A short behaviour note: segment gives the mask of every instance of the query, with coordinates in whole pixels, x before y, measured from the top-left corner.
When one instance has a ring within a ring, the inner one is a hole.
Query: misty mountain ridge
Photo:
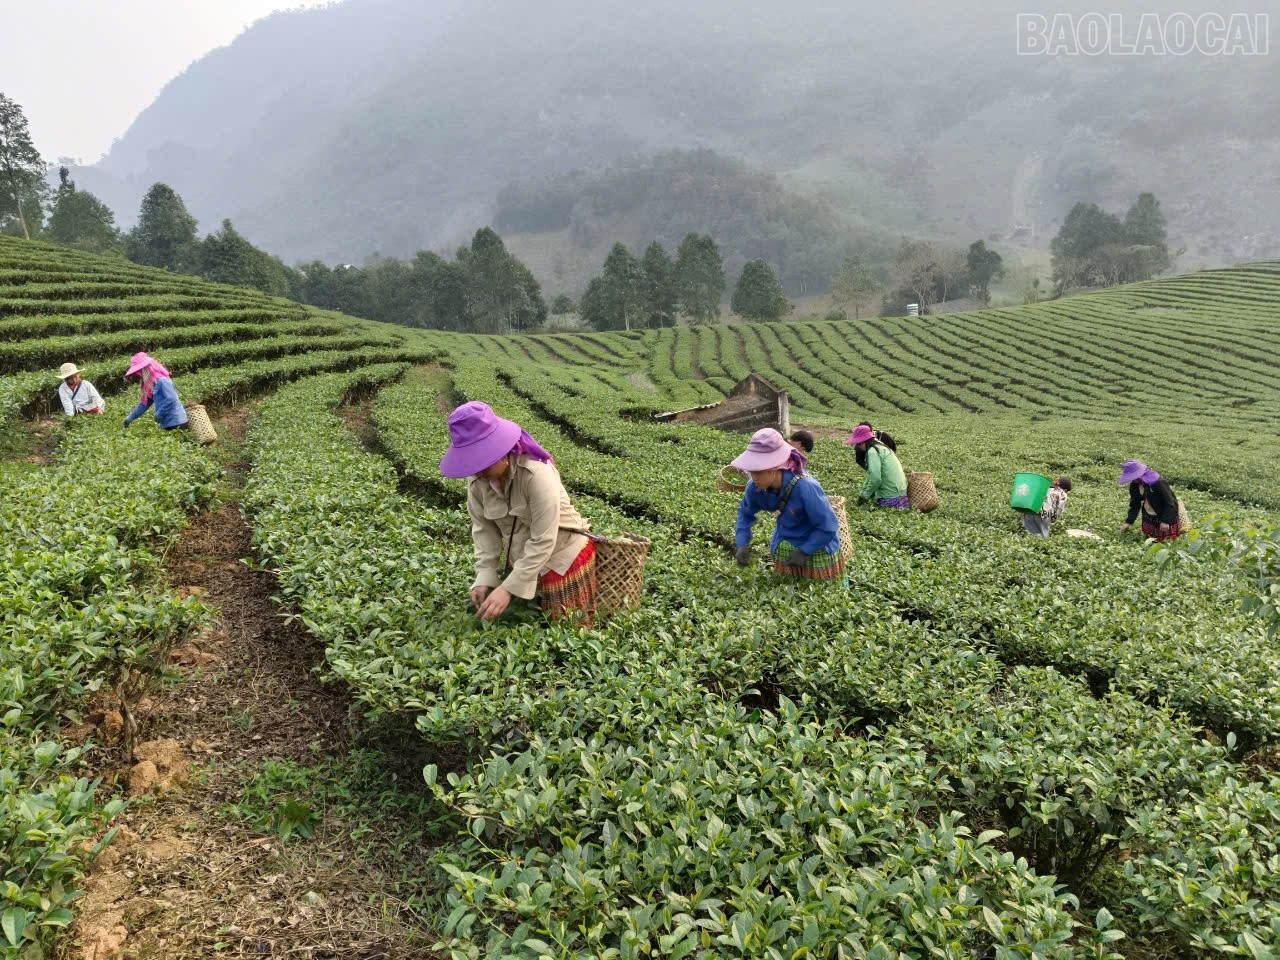
[[[898,232],[956,242],[1010,234],[1043,248],[1072,203],[1086,200],[1122,212],[1143,189],[1155,191],[1169,220],[1171,241],[1202,262],[1273,255],[1280,250],[1280,117],[1275,108],[1280,70],[1273,57],[1020,57],[1014,52],[1016,3],[939,3],[902,10],[866,3],[800,0],[784,7],[759,0],[654,1],[642,8],[615,0],[444,2],[349,0],[331,7],[274,14],[196,63],[167,86],[100,163],[74,173],[129,223],[146,188],[157,179],[174,186],[206,229],[229,217],[254,242],[289,260],[359,262],[373,252],[405,256],[420,248],[450,250],[495,217],[522,233],[517,249],[541,237],[568,261],[595,247],[567,222],[515,223],[511,197],[535,184],[559,184],[561,208],[600,211],[602,190],[623,172],[666,164],[674,152],[712,149],[744,175],[772,178],[774,196],[736,219],[735,257],[766,256],[782,208],[789,224],[812,217],[800,246],[833,238],[842,248],[877,248]],[[645,188],[644,202],[594,215],[593,225],[635,245],[675,235],[699,208],[726,213],[713,179]]]

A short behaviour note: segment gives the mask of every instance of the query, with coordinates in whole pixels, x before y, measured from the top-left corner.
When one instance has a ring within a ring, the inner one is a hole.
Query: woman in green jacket
[[[866,464],[867,478],[860,493],[862,499],[873,500],[881,506],[897,509],[910,509],[905,473],[895,453],[877,439],[870,426],[860,425],[846,442],[866,454]]]

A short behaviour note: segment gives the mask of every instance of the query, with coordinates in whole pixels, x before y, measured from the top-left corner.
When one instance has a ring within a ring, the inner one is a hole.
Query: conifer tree
[[[719,315],[720,302],[725,290],[725,280],[722,260],[714,240],[708,235],[690,233],[685,236],[678,249],[675,271],[675,287],[679,306],[682,311],[696,321],[709,321]]]
[[[746,263],[735,287],[730,308],[745,319],[771,321],[781,319],[791,308],[777,275],[769,264],[762,259],[754,259]]]
[[[142,200],[138,222],[128,234],[126,244],[128,258],[138,263],[165,268],[175,272],[192,273],[198,269],[199,252],[196,235],[197,222],[187,210],[180,196],[165,183],[155,183]]]

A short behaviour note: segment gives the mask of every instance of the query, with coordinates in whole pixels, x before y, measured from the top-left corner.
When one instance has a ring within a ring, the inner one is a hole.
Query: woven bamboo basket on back
[[[613,536],[591,534],[596,550],[595,569],[597,584],[597,610],[601,612],[639,609],[643,584],[643,571],[651,544],[649,539],[635,534],[621,533]]]
[[[840,556],[847,562],[852,557],[853,549],[851,530],[847,517],[846,504],[846,498],[841,496],[829,496],[828,499],[836,515],[838,524]]]
[[[187,408],[189,426],[196,441],[204,446],[217,442],[217,434],[205,407],[199,404],[189,404]]]
[[[717,477],[717,491],[740,494],[745,493],[747,481],[744,475],[734,467],[727,465],[722,467]]]
[[[940,506],[940,500],[933,479],[933,473],[910,471],[907,476],[908,484],[908,495],[911,507],[923,513],[928,513]]]

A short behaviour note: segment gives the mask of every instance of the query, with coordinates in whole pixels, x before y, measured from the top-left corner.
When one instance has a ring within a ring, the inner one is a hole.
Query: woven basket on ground
[[[1180,525],[1180,529],[1185,533],[1190,527],[1189,517],[1184,503],[1181,497],[1177,497],[1178,513],[1178,520]]]
[[[746,490],[747,483],[742,473],[732,466],[727,465],[722,467],[717,478],[717,491],[741,494]]]
[[[908,495],[911,507],[923,513],[928,513],[940,506],[940,500],[934,484],[932,473],[912,471],[908,473]]]
[[[841,496],[829,496],[828,499],[837,517],[839,537],[839,548],[841,557],[847,562],[852,557],[853,549],[851,531],[847,517],[846,506],[846,498]]]
[[[597,610],[601,612],[639,608],[643,581],[643,570],[650,547],[650,539],[634,534],[623,533],[615,536],[591,535],[596,547],[595,567],[597,584]]]
[[[190,404],[187,408],[189,426],[196,441],[204,446],[216,442],[217,435],[210,418],[204,406],[199,404]]]

